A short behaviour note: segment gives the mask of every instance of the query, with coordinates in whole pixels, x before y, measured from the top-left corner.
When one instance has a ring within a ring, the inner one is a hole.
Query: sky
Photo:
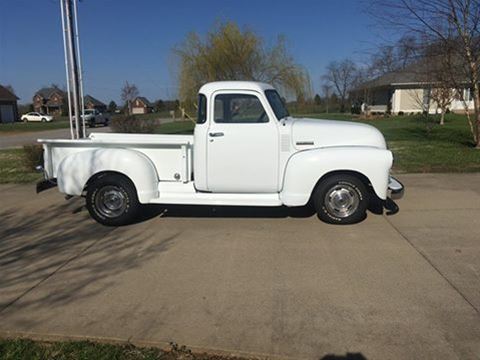
[[[79,28],[85,92],[107,103],[112,99],[120,104],[120,89],[126,81],[136,84],[141,94],[150,100],[163,99],[173,99],[177,96],[176,63],[172,49],[183,41],[188,33],[192,31],[203,34],[220,22],[233,21],[243,28],[254,30],[263,38],[266,44],[274,44],[279,34],[286,37],[289,50],[297,62],[309,71],[315,91],[319,92],[321,76],[328,62],[350,57],[358,61],[380,41],[372,19],[362,11],[365,1],[359,0],[234,0],[172,1],[150,0],[82,0],[79,4]],[[0,0],[0,84],[13,86],[21,103],[30,103],[35,91],[53,83],[63,86],[66,82],[65,74],[59,0]]]

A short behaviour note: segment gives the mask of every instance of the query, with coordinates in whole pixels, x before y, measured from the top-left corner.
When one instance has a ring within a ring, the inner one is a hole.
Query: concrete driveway
[[[399,202],[401,212],[392,217],[370,214],[362,224],[341,227],[323,224],[307,210],[192,207],[148,208],[143,222],[120,228],[106,228],[90,220],[80,199],[65,201],[55,189],[35,196],[33,186],[0,186],[2,205],[0,217],[0,332],[4,335],[26,334],[38,338],[97,338],[163,345],[170,341],[200,349],[283,357],[318,359],[330,354],[358,359],[480,359],[480,174],[452,175],[400,175],[407,188],[406,197]]]

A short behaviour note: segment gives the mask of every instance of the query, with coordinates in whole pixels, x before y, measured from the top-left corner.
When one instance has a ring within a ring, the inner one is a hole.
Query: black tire
[[[135,187],[128,177],[116,174],[106,174],[93,180],[87,185],[86,204],[87,208],[91,216],[98,222],[107,226],[119,226],[128,224],[134,221],[140,209],[140,205]]]
[[[366,211],[369,204],[370,194],[367,188],[363,182],[355,176],[347,174],[340,174],[330,176],[323,180],[321,182],[313,192],[313,202],[318,216],[322,221],[333,224],[353,224],[362,221],[366,216]]]
[[[41,122],[46,122],[47,121],[44,117],[43,119],[42,117]]]

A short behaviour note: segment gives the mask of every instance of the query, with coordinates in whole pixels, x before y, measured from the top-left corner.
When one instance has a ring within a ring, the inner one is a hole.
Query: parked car
[[[30,122],[34,121],[43,122],[49,122],[53,120],[53,116],[40,113],[41,112],[30,112],[21,116],[21,120],[25,122]]]
[[[110,119],[110,118],[109,114],[103,113],[95,109],[86,109],[85,111],[84,109],[85,122],[86,126],[93,127],[95,127],[99,124],[104,126],[108,126]],[[83,115],[81,118],[83,119]]]
[[[401,198],[404,186],[389,174],[393,159],[382,134],[374,127],[359,123],[290,117],[278,92],[270,85],[254,82],[215,82],[204,85],[199,91],[198,118],[193,135],[163,135],[92,133],[87,140],[43,140],[45,181],[37,184],[37,192],[58,184],[59,191],[70,196],[85,196],[89,213],[97,221],[105,225],[121,225],[132,221],[141,208],[141,204],[175,204],[253,206],[303,206],[312,202],[321,220],[336,224],[351,224],[363,220],[370,203],[380,201],[390,214],[399,210],[391,198]]]

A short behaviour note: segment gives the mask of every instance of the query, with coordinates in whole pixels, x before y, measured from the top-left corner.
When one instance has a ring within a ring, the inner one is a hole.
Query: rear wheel
[[[318,217],[325,222],[335,224],[352,224],[361,221],[365,218],[369,202],[369,193],[366,187],[362,181],[354,176],[346,174],[333,175],[325,179],[318,185],[313,194],[313,200]]]
[[[106,174],[97,178],[90,183],[87,188],[86,203],[87,208],[91,216],[98,222],[104,225],[111,226],[117,226],[129,224],[133,221],[139,212],[140,206],[135,188],[132,182],[124,176],[116,174]]]

